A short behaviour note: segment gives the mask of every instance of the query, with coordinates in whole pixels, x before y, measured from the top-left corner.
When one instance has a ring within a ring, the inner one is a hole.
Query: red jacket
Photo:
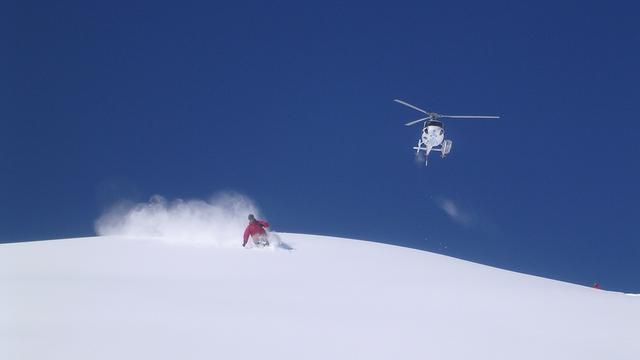
[[[253,236],[265,234],[266,232],[264,229],[269,227],[269,224],[265,221],[259,220],[255,220],[257,221],[251,221],[246,228],[244,233],[243,240],[243,247],[247,242],[250,235]]]

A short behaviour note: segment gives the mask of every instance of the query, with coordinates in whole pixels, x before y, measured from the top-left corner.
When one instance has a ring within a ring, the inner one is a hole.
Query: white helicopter
[[[411,126],[424,120],[424,123],[421,137],[418,141],[418,145],[412,148],[416,150],[418,156],[421,150],[425,151],[425,167],[428,163],[428,156],[431,151],[440,151],[443,159],[451,150],[453,141],[444,139],[444,130],[442,122],[437,119],[444,118],[471,119],[471,118],[494,119],[500,118],[497,116],[482,116],[460,115],[445,115],[432,112],[428,112],[424,110],[399,99],[394,99],[395,102],[402,104],[427,115],[426,117],[406,123],[405,126]]]

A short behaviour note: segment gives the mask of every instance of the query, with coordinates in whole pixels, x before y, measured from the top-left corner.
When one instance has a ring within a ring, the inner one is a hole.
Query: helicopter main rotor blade
[[[419,111],[423,113],[428,114],[428,112],[415,106],[408,103],[404,101],[398,99],[394,99],[395,102],[402,104],[411,108],[415,110]]]
[[[501,117],[497,116],[471,116],[451,115],[442,115],[438,114],[437,117],[445,118],[449,118],[468,119],[474,118],[491,119],[497,119]]]
[[[423,118],[406,123],[405,126],[409,126],[413,125],[422,121],[425,121],[430,119],[428,116],[427,118]]]

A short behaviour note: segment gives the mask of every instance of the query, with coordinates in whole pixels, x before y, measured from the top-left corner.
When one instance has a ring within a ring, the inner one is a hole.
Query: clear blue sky
[[[361,238],[429,250],[495,266],[588,285],[599,280],[605,288],[640,292],[640,250],[638,229],[640,194],[639,136],[640,32],[637,20],[640,7],[629,2],[564,1],[560,2],[461,1],[371,2],[303,2],[21,1],[6,5],[1,30],[9,37],[3,43],[0,121],[0,242],[93,235],[93,221],[118,198],[144,202],[154,193],[170,198],[206,198],[219,190],[236,190],[255,199],[277,230]],[[445,122],[447,135],[454,143],[452,154],[444,161],[433,155],[429,168],[415,163],[412,149],[421,129],[402,126],[421,115],[391,101],[397,97],[441,113],[500,114],[502,120]],[[446,201],[458,208],[458,218],[448,216],[440,205]]]

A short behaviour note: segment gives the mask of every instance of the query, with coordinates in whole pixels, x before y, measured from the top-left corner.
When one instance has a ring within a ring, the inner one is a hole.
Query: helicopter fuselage
[[[428,158],[431,151],[440,151],[443,158],[450,152],[452,145],[452,140],[444,140],[444,129],[442,123],[436,120],[431,120],[424,123],[422,133],[417,145],[412,149],[416,150],[416,155],[419,155],[420,151],[424,151],[425,155],[425,165],[427,164]]]
[[[431,148],[438,146],[443,143],[444,137],[444,130],[441,122],[437,121],[430,121],[426,122],[422,132],[421,138],[422,142],[426,147]]]

